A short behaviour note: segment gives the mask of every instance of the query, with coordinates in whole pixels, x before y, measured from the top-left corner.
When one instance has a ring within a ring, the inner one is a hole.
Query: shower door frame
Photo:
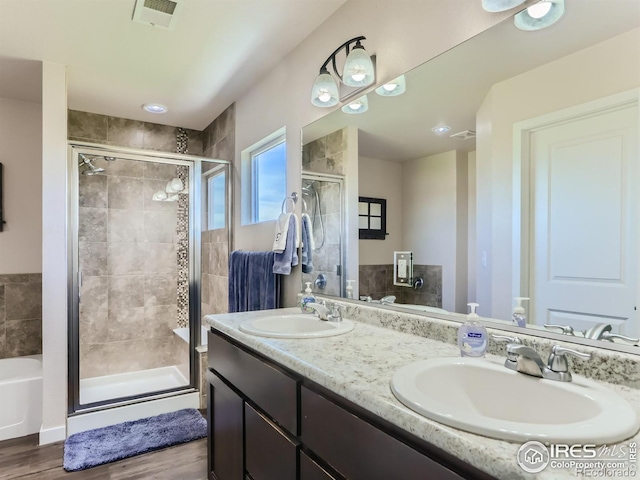
[[[67,234],[68,286],[68,415],[70,416],[184,394],[196,392],[199,384],[198,372],[199,368],[199,359],[196,347],[200,342],[201,292],[201,264],[202,200],[201,184],[202,162],[210,163],[231,164],[227,161],[185,154],[128,148],[75,141],[68,141],[68,208]],[[80,385],[79,286],[78,230],[79,218],[79,153],[102,156],[113,156],[126,160],[130,160],[187,166],[189,171],[189,228],[188,254],[189,264],[189,325],[190,329],[189,356],[189,384],[185,386],[122,397],[86,404],[80,404]],[[227,188],[231,190],[231,178],[229,178]],[[231,238],[231,229],[229,224],[229,235]]]
[[[342,175],[329,174],[312,172],[303,170],[301,173],[301,199],[302,197],[302,181],[307,180],[335,183],[339,184],[340,190],[340,252],[339,256],[340,262],[340,269],[339,298],[345,295],[347,273],[348,267],[346,261],[346,248],[345,243],[347,238],[346,236],[345,219],[346,215],[345,208],[345,177]],[[326,239],[326,225],[324,234]],[[300,207],[302,209],[302,201]]]

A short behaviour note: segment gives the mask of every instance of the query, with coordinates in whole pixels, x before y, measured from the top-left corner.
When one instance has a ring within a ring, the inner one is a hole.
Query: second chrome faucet
[[[585,360],[591,359],[591,354],[587,354],[583,353],[557,345],[553,347],[546,364],[535,350],[522,344],[518,338],[498,335],[494,335],[493,338],[498,341],[507,343],[507,358],[505,362],[505,367],[521,373],[529,375],[557,381],[568,382],[572,381],[572,375],[569,369],[566,357],[568,355]]]

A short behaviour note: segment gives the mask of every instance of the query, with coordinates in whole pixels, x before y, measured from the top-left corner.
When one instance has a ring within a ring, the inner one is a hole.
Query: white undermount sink
[[[258,336],[278,338],[313,338],[326,337],[344,334],[354,329],[354,323],[345,319],[341,322],[323,321],[314,315],[308,314],[288,314],[286,315],[275,315],[249,320],[241,324],[239,328],[242,332]]]
[[[484,359],[466,358],[440,358],[415,362],[399,369],[391,380],[392,393],[407,407],[428,418],[459,429],[499,439],[519,442],[534,440],[571,444],[576,443],[609,444],[624,440],[634,435],[640,427],[636,413],[629,403],[617,393],[585,378],[574,375],[573,382],[563,382],[532,377],[512,370]]]

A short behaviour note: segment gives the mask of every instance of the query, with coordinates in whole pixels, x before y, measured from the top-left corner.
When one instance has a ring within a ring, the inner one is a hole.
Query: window
[[[359,239],[370,239],[385,240],[386,232],[386,200],[366,197],[359,197]]]
[[[279,135],[272,135],[243,152],[243,179],[242,183],[243,189],[242,201],[243,216],[243,224],[258,223],[277,219],[281,212],[282,202],[286,195],[286,143],[284,133],[275,132]]]
[[[207,222],[207,230],[225,228],[226,224],[226,172],[222,170],[213,174],[207,178],[208,217]]]

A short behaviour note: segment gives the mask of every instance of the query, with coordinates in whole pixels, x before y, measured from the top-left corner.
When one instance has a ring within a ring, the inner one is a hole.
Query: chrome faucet
[[[573,327],[569,325],[544,324],[543,326],[547,329],[552,331],[556,331],[559,333],[567,335],[575,336],[575,331]],[[584,331],[580,331],[580,333],[585,333]]]
[[[342,315],[342,311],[344,311],[345,307],[336,303],[327,304],[326,302],[322,301],[321,302],[309,303],[308,302],[307,306],[316,312],[320,320],[327,321],[341,322],[343,319]]]
[[[507,346],[507,358],[505,362],[505,367],[518,372],[533,376],[557,381],[566,382],[572,381],[572,375],[569,370],[566,355],[570,355],[574,357],[586,360],[591,359],[591,354],[586,354],[557,345],[554,346],[546,364],[543,361],[540,356],[536,351],[529,347],[522,345],[518,338],[516,342],[509,341],[515,338],[502,336],[494,336],[495,340],[509,342]]]
[[[603,340],[613,342],[614,339],[618,339],[634,344],[638,344],[640,341],[640,339],[636,338],[628,337],[623,335],[612,333],[612,326],[609,324],[600,323],[595,325],[585,332],[585,338],[593,339],[598,340]]]
[[[315,311],[320,320],[327,321],[330,311],[326,305],[327,304],[323,301],[319,302],[315,302],[307,303],[306,306],[311,309]]]
[[[388,305],[396,303],[395,302],[397,297],[393,295],[389,295],[380,299],[380,303]]]
[[[329,321],[340,322],[344,321],[343,320],[342,313],[345,309],[346,307],[345,306],[334,303],[332,306],[330,314],[327,316]]]

